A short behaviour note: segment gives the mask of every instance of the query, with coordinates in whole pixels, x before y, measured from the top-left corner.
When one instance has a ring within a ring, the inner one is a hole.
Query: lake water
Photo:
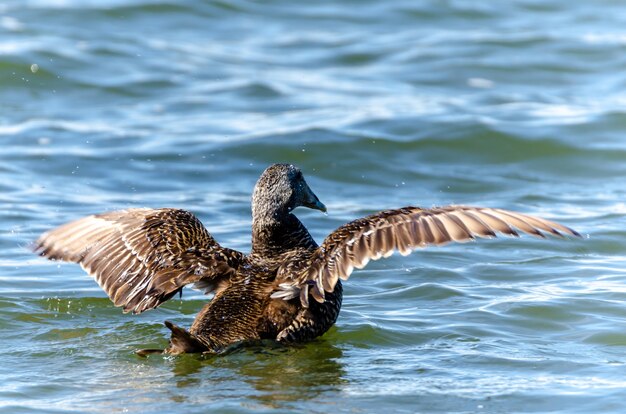
[[[292,1],[4,0],[0,5],[0,391],[1,413],[304,412],[625,412],[626,378],[626,10],[620,1],[572,2],[564,0],[476,1]],[[185,208],[195,213],[223,245],[247,252],[250,246],[250,193],[261,170],[275,161],[300,165],[314,191],[329,208],[328,216],[305,209],[296,212],[318,240],[346,221],[383,209],[412,205],[470,204],[519,210],[559,221],[585,234],[584,240],[509,238],[421,250],[408,257],[393,256],[354,274],[346,285],[343,309],[335,327],[320,339],[300,346],[245,348],[221,357],[136,357],[134,349],[166,345],[168,335],[163,319],[188,327],[206,299],[191,289],[158,309],[136,316],[122,314],[78,265],[53,263],[30,254],[28,246],[43,230],[91,213],[136,206]]]

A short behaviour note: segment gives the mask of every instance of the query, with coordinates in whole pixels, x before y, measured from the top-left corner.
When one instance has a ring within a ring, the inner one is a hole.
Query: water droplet
[[[36,64],[32,64],[30,67],[31,72],[33,73],[37,73],[39,69],[39,66]]]
[[[467,81],[467,85],[471,87],[483,89],[488,89],[493,87],[494,86],[494,82],[488,79],[480,78],[469,78]]]

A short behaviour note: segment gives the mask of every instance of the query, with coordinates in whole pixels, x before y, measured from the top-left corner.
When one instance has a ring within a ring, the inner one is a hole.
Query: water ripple
[[[500,4],[462,0],[317,2],[313,3],[232,1],[176,2],[164,0],[5,0],[0,6],[0,233],[0,328],[7,351],[1,372],[0,412],[207,411],[259,412],[280,411],[514,412],[518,411],[623,412],[623,305],[626,300],[624,180],[626,176],[625,21],[621,4],[608,0],[573,5],[565,0],[521,0]],[[195,291],[135,318],[121,313],[79,266],[52,264],[30,254],[28,246],[42,231],[82,215],[134,206],[179,207],[194,211],[223,245],[247,251],[250,247],[250,192],[260,171],[272,162],[295,162],[329,209],[328,217],[300,208],[296,212],[318,241],[345,222],[385,208],[410,205],[475,204],[519,210],[558,220],[586,234],[584,240],[501,239],[421,250],[405,258],[395,256],[370,265],[346,282],[343,310],[337,325],[321,338],[303,346],[239,348],[222,357],[134,358],[135,348],[166,346],[165,318],[187,327],[207,299]]]

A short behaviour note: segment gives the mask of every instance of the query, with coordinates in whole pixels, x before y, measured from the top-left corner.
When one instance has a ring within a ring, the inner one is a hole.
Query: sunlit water
[[[252,1],[171,2],[156,0],[4,0],[0,5],[0,280],[0,412],[132,412],[416,412],[624,412],[626,384],[626,203],[626,12],[621,2],[515,1],[508,2],[436,1],[260,2]],[[48,228],[87,214],[132,206],[181,207],[196,213],[221,244],[247,252],[250,244],[250,192],[259,174],[269,163],[297,163],[329,211],[328,216],[304,209],[296,212],[319,241],[344,222],[384,208],[458,203],[515,209],[558,220],[584,233],[584,240],[501,239],[435,248],[370,264],[346,283],[343,309],[335,328],[316,341],[297,347],[268,346],[236,350],[220,358],[135,356],[134,349],[166,345],[165,318],[188,327],[206,299],[192,289],[158,309],[138,316],[124,315],[78,266],[52,263],[31,255],[27,244]]]

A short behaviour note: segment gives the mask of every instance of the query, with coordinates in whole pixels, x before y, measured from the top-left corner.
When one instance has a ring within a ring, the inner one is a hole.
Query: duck
[[[343,300],[343,284],[355,270],[364,268],[370,261],[388,257],[395,252],[405,256],[420,248],[506,235],[518,237],[523,232],[543,239],[548,235],[581,237],[580,233],[564,225],[535,216],[503,209],[460,205],[425,208],[410,206],[382,211],[348,222],[332,232],[318,245],[307,229],[294,213],[295,208],[304,207],[326,212],[326,207],[308,185],[300,169],[290,164],[273,164],[264,170],[254,188],[252,196],[252,230],[251,251],[247,254],[220,245],[195,215],[186,210],[174,208],[132,208],[87,216],[60,226],[42,234],[33,245],[34,252],[49,259],[78,263],[100,286],[115,305],[134,315],[156,308],[190,285],[214,296],[201,308],[189,330],[165,320],[165,326],[171,331],[169,345],[164,349],[136,351],[141,355],[157,352],[175,355],[186,353],[220,354],[234,345],[266,340],[287,344],[306,342],[323,335],[337,320]]]

